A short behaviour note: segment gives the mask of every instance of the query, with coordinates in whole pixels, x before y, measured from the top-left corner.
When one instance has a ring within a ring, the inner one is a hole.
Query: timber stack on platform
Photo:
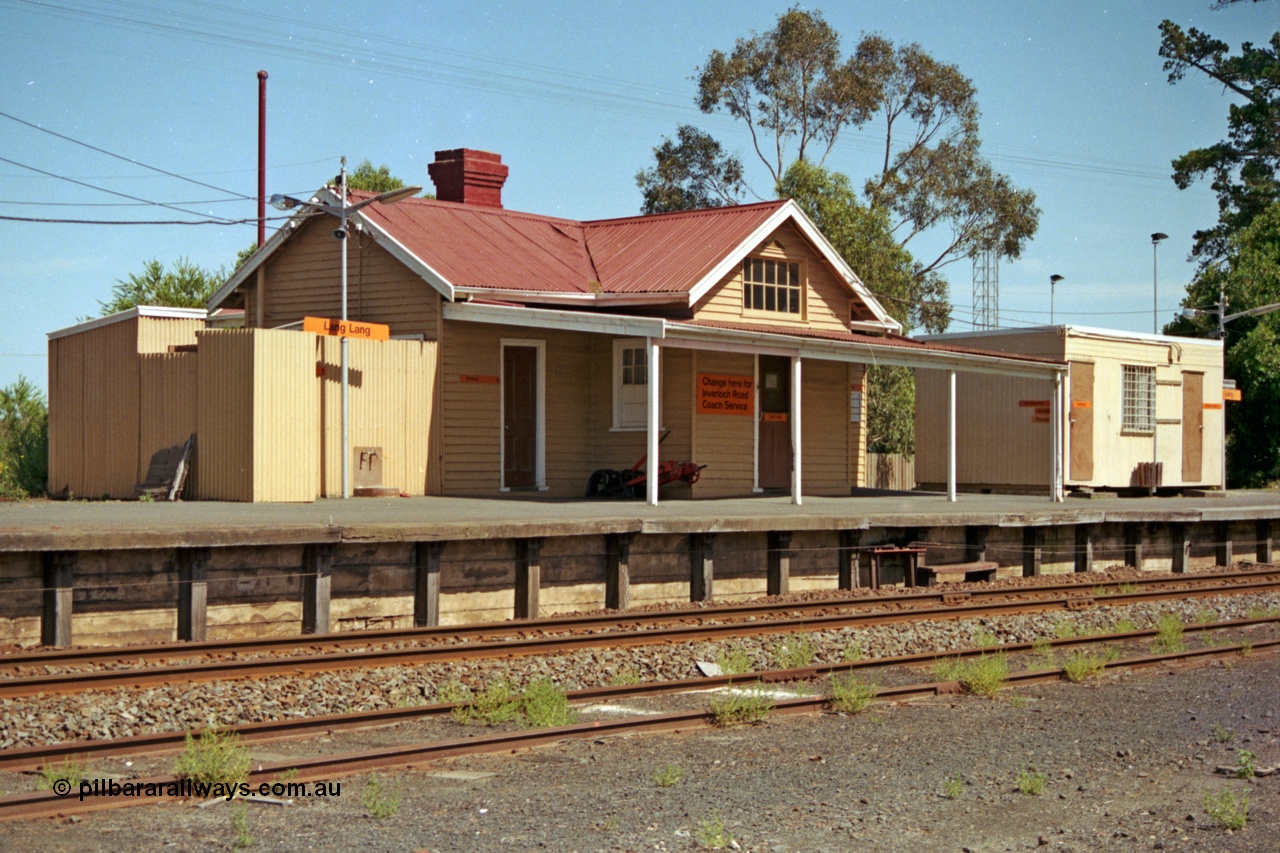
[[[303,505],[96,503],[14,504],[0,509],[0,643],[63,646],[211,639],[478,622],[701,600],[733,601],[773,594],[866,586],[871,582],[871,549],[886,545],[923,544],[922,565],[985,561],[997,563],[999,577],[1092,571],[1114,565],[1175,572],[1245,560],[1272,563],[1280,493],[1235,492],[1207,498],[1106,499],[1056,504],[1006,496],[966,495],[954,504],[939,496],[915,493],[894,497],[813,499],[800,509],[782,497],[670,503],[654,508],[631,502],[539,501],[429,498],[326,501]],[[882,565],[880,584],[901,583],[901,570]]]

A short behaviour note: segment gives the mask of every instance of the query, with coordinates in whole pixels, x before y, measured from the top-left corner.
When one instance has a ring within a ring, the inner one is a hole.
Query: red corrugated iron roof
[[[787,202],[780,201],[685,212],[584,222],[450,202],[411,198],[393,205],[374,204],[361,212],[456,287],[503,289],[564,293],[589,292],[596,288],[607,293],[681,293],[689,291],[735,248]],[[350,192],[355,201],[369,198],[373,193]]]
[[[667,321],[673,327],[683,326],[717,328],[760,334],[778,335],[895,347],[907,349],[989,356],[997,358],[1048,364],[1062,364],[1066,362],[1050,358],[1009,353],[922,341],[896,334],[875,334],[823,329],[782,327],[778,325],[750,324],[702,320]]]

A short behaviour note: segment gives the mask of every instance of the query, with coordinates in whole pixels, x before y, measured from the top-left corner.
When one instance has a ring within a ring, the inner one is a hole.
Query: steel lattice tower
[[[972,288],[973,319],[974,327],[978,329],[994,329],[999,327],[999,292],[998,259],[994,252],[988,250],[975,253],[972,257],[973,261]]]

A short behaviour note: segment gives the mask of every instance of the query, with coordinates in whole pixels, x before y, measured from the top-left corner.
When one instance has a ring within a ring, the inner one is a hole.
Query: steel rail
[[[959,584],[928,588],[898,595],[815,599],[787,602],[770,601],[692,609],[609,613],[469,625],[378,629],[297,636],[168,643],[117,647],[35,650],[0,654],[0,670],[26,666],[71,665],[101,661],[130,661],[325,648],[385,643],[447,641],[529,635],[540,632],[579,631],[634,626],[751,617],[787,612],[809,612],[823,609],[910,606],[928,602],[945,603],[954,599],[977,600],[1015,596],[1047,597],[1097,589],[1113,589],[1133,585],[1144,587],[1172,585],[1227,584],[1280,575],[1280,567],[1200,575],[1164,575],[1148,578],[1036,585],[1023,587],[973,588]]]
[[[526,730],[383,748],[370,751],[300,758],[260,766],[250,773],[248,783],[254,790],[263,782],[282,781],[286,773],[292,782],[310,782],[332,779],[370,771],[412,769],[443,758],[526,749],[559,742],[638,732],[644,733],[698,729],[715,725],[714,715],[706,711],[692,711],[655,716],[598,721],[532,731]],[[150,796],[102,795],[82,800],[46,791],[12,795],[0,799],[0,821],[58,816],[187,798],[162,792],[165,787],[181,783],[179,777],[168,775],[126,781],[135,786],[155,786],[160,792]],[[1197,659],[1239,655],[1244,647],[1238,645],[1178,652],[1108,662],[1106,669],[1141,668]],[[879,689],[875,697],[882,701],[901,701],[955,692],[955,683],[931,682]],[[826,696],[808,696],[776,701],[771,714],[797,714],[818,712],[830,702]],[[1062,680],[1064,669],[1028,671],[1011,675],[1005,684],[1016,685]],[[1280,639],[1256,642],[1252,647],[1255,652],[1280,648]]]
[[[1189,589],[1164,589],[1102,595],[1087,594],[1060,598],[1021,599],[882,612],[824,615],[759,622],[735,622],[707,625],[686,625],[650,630],[580,634],[470,644],[364,651],[122,669],[82,671],[0,679],[0,698],[14,698],[42,693],[66,694],[95,689],[206,681],[373,667],[550,654],[594,647],[624,648],[745,636],[891,624],[916,621],[947,620],[1055,610],[1078,610],[1100,605],[1112,606],[1142,602],[1280,590],[1280,577],[1268,581]]]
[[[944,651],[934,651],[788,669],[624,685],[612,685],[567,691],[567,698],[574,703],[620,699],[706,690],[757,680],[770,683],[808,680],[839,673],[927,664],[946,658],[965,659],[998,652],[1015,654],[1033,651],[1036,644],[1028,642]],[[244,743],[261,743],[318,736],[337,731],[348,731],[381,727],[446,715],[465,703],[458,702],[276,720],[218,728],[222,733],[235,733]],[[104,740],[67,742],[0,750],[0,771],[31,771],[69,759],[86,760],[116,756],[141,756],[174,753],[184,748],[187,732],[166,732]],[[1141,640],[1159,635],[1155,628],[1126,632],[1045,640],[1050,647],[1061,648]],[[1184,629],[1188,634],[1280,623],[1280,617],[1195,624]],[[196,737],[204,732],[199,727],[189,732]]]

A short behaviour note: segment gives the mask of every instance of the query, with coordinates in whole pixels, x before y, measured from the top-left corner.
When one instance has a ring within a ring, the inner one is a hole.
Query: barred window
[[[1155,368],[1132,365],[1122,365],[1122,430],[1128,432],[1153,433],[1155,425]]]
[[[744,295],[744,309],[749,310],[799,314],[803,313],[802,301],[803,297],[800,276],[800,264],[759,258],[746,258],[743,263]]]

